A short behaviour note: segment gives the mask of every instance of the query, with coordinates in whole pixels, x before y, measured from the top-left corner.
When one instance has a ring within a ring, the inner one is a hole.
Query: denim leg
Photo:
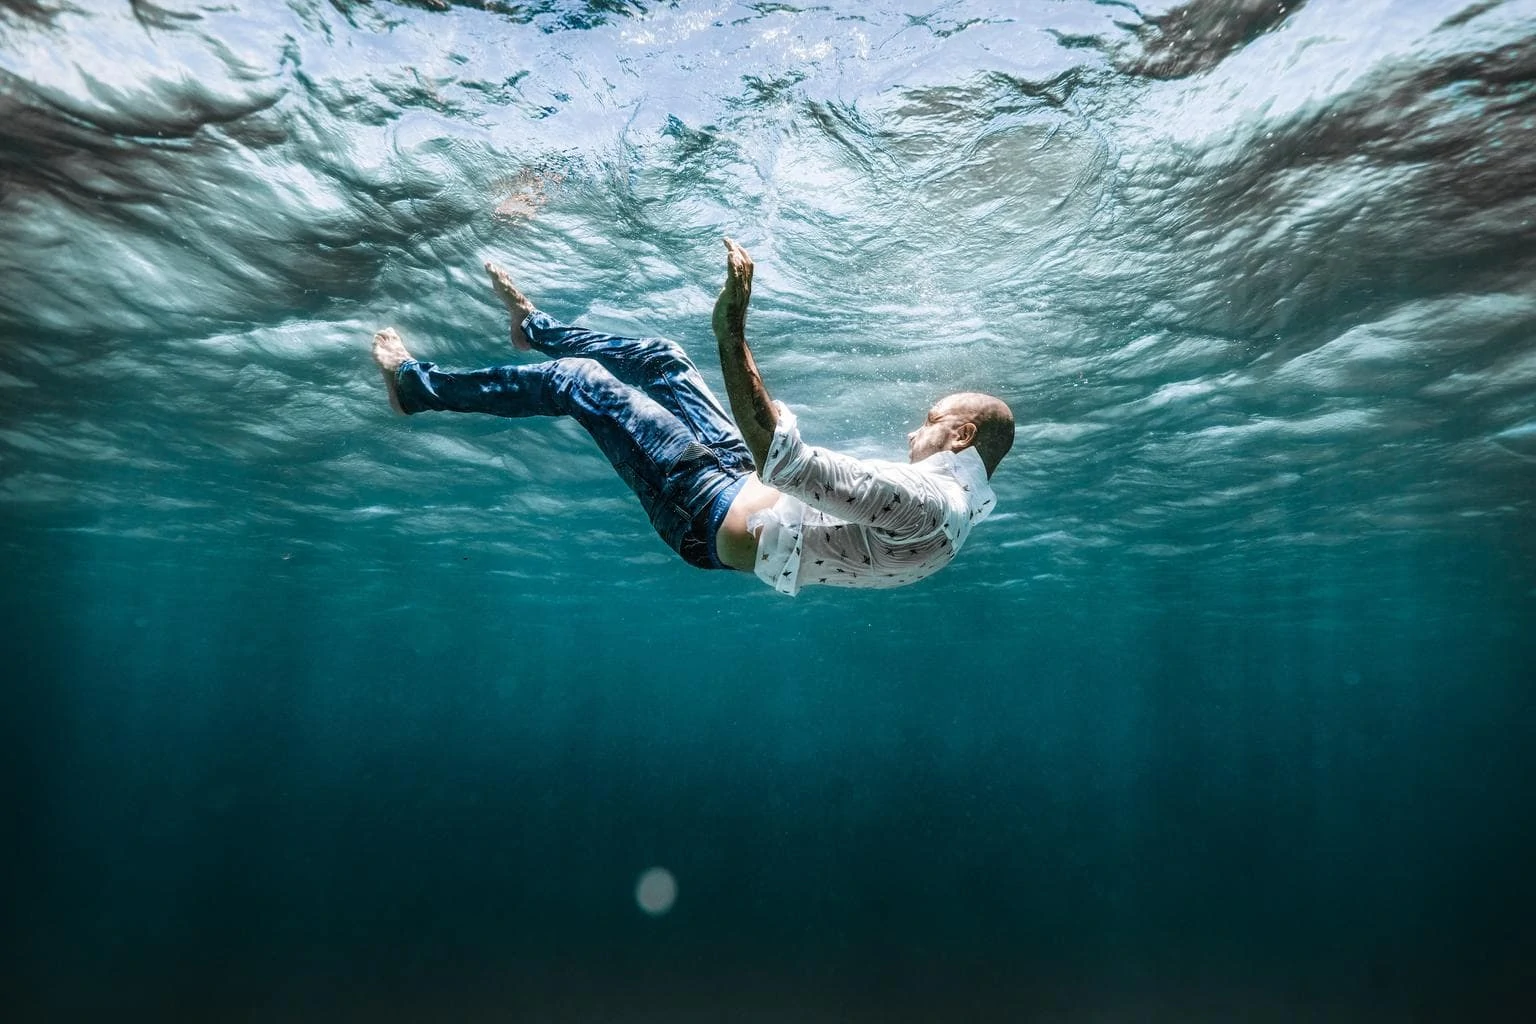
[[[755,468],[752,456],[734,423],[681,346],[665,338],[624,338],[564,324],[537,310],[524,320],[523,329],[533,346],[548,355],[585,357],[599,361],[618,379],[645,392],[685,425],[697,439],[716,453],[723,468],[733,471],[751,471]]]
[[[504,417],[571,416],[587,430],[617,472],[639,498],[653,526],[666,542],[680,552],[690,524],[733,479],[720,471],[709,451],[675,415],[643,392],[618,379],[594,359],[562,358],[538,364],[500,366],[468,372],[444,372],[430,362],[406,361],[396,373],[397,395],[408,414],[428,410],[491,414]]]

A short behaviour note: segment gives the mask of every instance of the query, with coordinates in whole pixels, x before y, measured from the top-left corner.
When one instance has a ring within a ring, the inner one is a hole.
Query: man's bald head
[[[982,393],[967,392],[949,395],[939,400],[929,411],[924,424],[908,436],[910,460],[915,462],[941,451],[960,451],[973,446],[982,459],[989,477],[1012,446],[1015,432],[1013,415],[1006,403],[996,397]]]
[[[1012,447],[1015,436],[1015,422],[1010,407],[998,397],[982,393],[968,392],[949,396],[949,400],[964,410],[963,415],[976,425],[976,432],[972,443],[982,458],[990,478],[997,466]]]

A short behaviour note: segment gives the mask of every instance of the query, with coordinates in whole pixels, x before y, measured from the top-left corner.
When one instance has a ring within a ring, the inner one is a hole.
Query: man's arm
[[[734,418],[760,471],[765,464],[778,419],[772,400],[763,383],[745,337],[745,319],[751,292],[753,264],[745,250],[728,237],[725,242],[728,253],[726,281],[715,306],[712,321],[729,402]]]

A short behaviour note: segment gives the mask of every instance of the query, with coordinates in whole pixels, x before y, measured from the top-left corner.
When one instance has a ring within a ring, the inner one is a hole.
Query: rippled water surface
[[[1536,587],[1536,4],[1525,0],[1226,0],[782,4],[636,0],[246,4],[9,0],[0,5],[0,501],[13,682],[5,686],[6,791],[15,805],[11,1000],[31,1020],[109,1013],[187,1020],[1104,1020],[1483,1019],[1536,994],[1530,946]],[[480,263],[501,261],[543,309],[589,326],[679,339],[718,384],[708,324],[729,233],[759,261],[750,332],[765,377],[813,442],[888,457],[938,394],[975,388],[1005,396],[1020,419],[1017,445],[994,479],[999,509],[940,576],[900,592],[775,594],[750,578],[690,570],[669,553],[584,434],[570,423],[390,415],[366,349],[372,330],[393,323],[421,357],[465,368],[516,358]],[[655,918],[635,905],[635,879],[659,864],[676,877],[677,905]]]

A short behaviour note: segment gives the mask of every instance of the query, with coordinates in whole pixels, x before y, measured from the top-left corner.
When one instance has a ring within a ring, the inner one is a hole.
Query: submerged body
[[[794,415],[779,404],[777,426],[761,469],[765,504],[757,508],[747,507],[745,542],[752,542],[754,573],[777,590],[792,596],[809,583],[886,589],[918,581],[948,564],[968,537],[972,525],[987,516],[996,502],[982,460],[973,448],[937,452],[911,465],[856,458],[803,444]]]
[[[563,324],[535,308],[499,269],[487,263],[494,287],[513,316],[512,344],[553,357],[542,363],[451,373],[412,357],[392,328],[375,334],[373,351],[396,411],[408,414],[431,410],[483,413],[511,417],[570,415],[588,431],[645,508],[656,532],[685,560],[696,567],[750,572],[789,596],[808,584],[890,588],[920,580],[948,563],[996,500],[986,479],[1013,440],[1012,415],[1000,400],[980,394],[951,395],[932,407],[924,424],[908,436],[909,465],[856,458],[803,444],[794,415],[768,396],[743,333],[753,265],[743,250],[728,240],[728,275],[713,318],[734,424],[681,347],[662,338],[621,338]]]

